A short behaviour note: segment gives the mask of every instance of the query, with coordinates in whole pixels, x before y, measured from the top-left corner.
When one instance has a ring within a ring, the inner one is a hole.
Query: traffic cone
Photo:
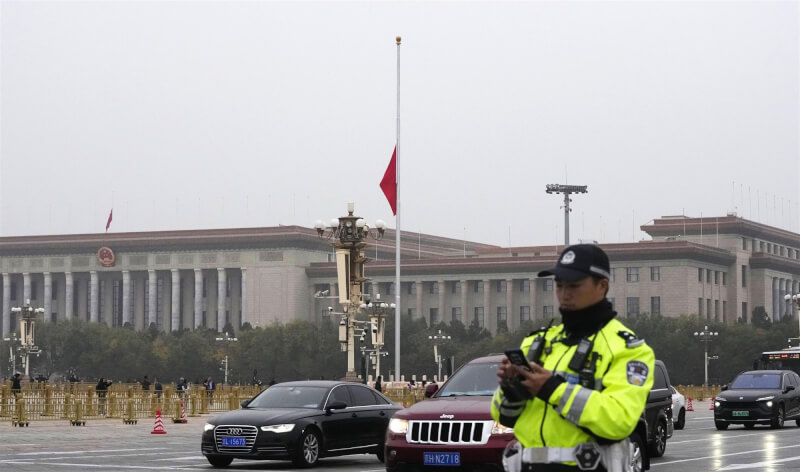
[[[181,412],[181,419],[183,424],[188,423],[188,421],[186,417],[185,407],[183,402],[180,402]]]
[[[155,422],[154,429],[151,433],[152,434],[167,434],[167,433],[164,428],[161,415],[161,411],[159,408],[156,412]]]
[[[711,402],[709,410],[714,410],[715,396],[712,396]]]
[[[693,407],[692,398],[690,397],[688,397],[688,404],[686,410],[687,411],[695,411]]]

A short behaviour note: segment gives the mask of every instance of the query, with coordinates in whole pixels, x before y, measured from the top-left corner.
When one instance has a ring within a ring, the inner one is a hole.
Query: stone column
[[[446,283],[444,280],[440,280],[436,283],[438,284],[438,302],[439,322],[445,321],[447,319],[445,314],[446,304],[445,300],[446,290]]]
[[[43,275],[44,279],[43,302],[44,314],[43,319],[46,321],[52,321],[52,278],[50,272],[44,272]]]
[[[178,331],[180,328],[180,277],[178,269],[171,269],[171,280],[172,284],[171,297],[171,331]]]
[[[96,271],[90,271],[90,322],[99,322],[99,293],[98,275]]]
[[[241,313],[240,326],[249,321],[247,316],[246,305],[247,296],[246,281],[246,268],[241,268],[241,288],[240,305]]]
[[[127,270],[122,270],[122,325],[125,326],[126,324],[133,325],[131,313],[131,297],[130,290],[131,286],[130,281],[130,272]]]
[[[218,276],[217,319],[217,329],[219,332],[223,332],[225,325],[227,321],[226,316],[226,303],[227,299],[226,294],[226,273],[224,268],[217,268]]]
[[[64,317],[68,320],[72,318],[74,314],[73,310],[74,306],[74,294],[73,277],[71,272],[65,272],[65,313]]]
[[[530,278],[529,281],[529,298],[530,312],[531,320],[537,319],[537,308],[536,289],[537,285],[536,282],[537,278]]]
[[[422,300],[424,288],[424,283],[421,281],[415,281],[414,284],[415,284],[416,304],[417,316],[426,319],[425,315],[423,312],[423,305]]]
[[[31,279],[29,273],[26,272],[22,274],[23,276],[23,294],[22,305],[30,303],[31,293]]]
[[[772,312],[772,321],[776,321],[780,319],[779,314],[779,300],[778,302],[779,294],[779,283],[778,278],[773,278],[772,283],[772,305],[773,309]]]
[[[492,312],[491,307],[491,280],[485,279],[483,281],[483,295],[484,317],[484,326],[491,334],[496,334],[496,313]]]
[[[460,301],[461,305],[462,317],[461,321],[465,326],[469,326],[471,320],[469,311],[467,294],[469,289],[468,282],[467,280],[460,280]]]
[[[194,328],[197,329],[202,326],[202,292],[203,282],[202,269],[196,268],[194,270]]]
[[[11,331],[10,324],[11,319],[10,314],[10,289],[11,281],[9,273],[2,273],[3,283],[3,297],[2,320],[2,335],[5,336]]]
[[[513,301],[514,288],[513,279],[506,279],[506,306],[507,326],[509,331],[512,332],[516,329],[518,316],[515,317]]]
[[[148,329],[151,323],[157,323],[157,285],[156,270],[148,270],[148,315],[145,320],[145,329]]]

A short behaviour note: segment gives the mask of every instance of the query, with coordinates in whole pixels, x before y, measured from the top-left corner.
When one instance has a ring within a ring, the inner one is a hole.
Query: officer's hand
[[[504,357],[502,360],[497,372],[498,382],[501,383],[505,380],[511,378],[513,374],[513,366],[507,357]]]
[[[535,363],[531,363],[530,366],[532,370],[530,371],[521,368],[517,368],[516,371],[522,379],[521,384],[535,397],[544,384],[553,374],[552,372]]]

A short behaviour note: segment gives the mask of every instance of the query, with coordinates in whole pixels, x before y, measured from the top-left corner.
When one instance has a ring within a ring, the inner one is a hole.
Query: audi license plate
[[[749,416],[749,412],[747,411],[732,411],[732,416],[737,417],[745,417]]]
[[[429,466],[460,466],[460,452],[424,452],[424,465]]]
[[[246,437],[236,437],[222,436],[222,447],[246,447]]]

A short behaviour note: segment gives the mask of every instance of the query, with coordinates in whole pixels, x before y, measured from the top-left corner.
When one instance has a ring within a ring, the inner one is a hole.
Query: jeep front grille
[[[407,442],[418,444],[465,445],[482,445],[487,443],[491,433],[492,421],[445,421],[433,420],[419,421],[411,420],[409,424],[409,428],[406,438]]]

